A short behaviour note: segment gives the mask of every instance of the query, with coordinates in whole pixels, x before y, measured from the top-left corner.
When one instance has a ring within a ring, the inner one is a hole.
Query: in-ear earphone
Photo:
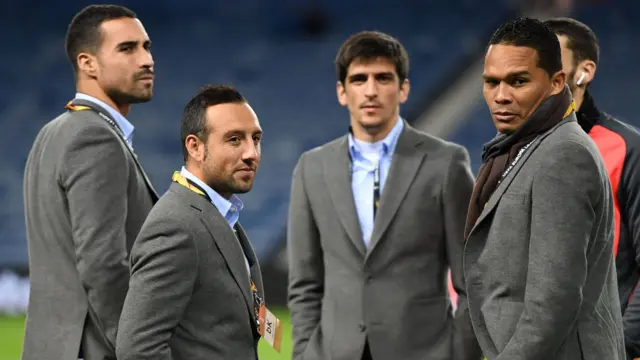
[[[580,77],[576,83],[576,85],[581,85],[582,82],[585,76],[585,72],[584,71],[582,72]]]

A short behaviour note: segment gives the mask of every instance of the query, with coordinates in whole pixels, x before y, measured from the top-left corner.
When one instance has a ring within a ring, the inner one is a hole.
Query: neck
[[[579,111],[581,107],[584,100],[585,90],[586,89],[580,88],[576,88],[575,93],[572,94],[573,96],[574,101],[576,105],[576,111]]]
[[[206,184],[218,194],[226,200],[230,200],[233,194],[232,193],[220,191],[214,186],[207,181],[201,168],[193,165],[192,161],[188,161],[185,165],[185,169],[204,183]]]
[[[78,81],[77,86],[77,92],[85,94],[93,97],[100,100],[110,106],[121,114],[126,117],[130,110],[131,106],[130,104],[117,104],[105,93],[103,89],[98,86],[95,82]]]
[[[392,120],[375,127],[366,127],[361,125],[356,121],[352,117],[351,124],[352,130],[354,138],[361,141],[370,143],[374,143],[379,141],[385,138],[392,130],[399,120],[397,114]]]

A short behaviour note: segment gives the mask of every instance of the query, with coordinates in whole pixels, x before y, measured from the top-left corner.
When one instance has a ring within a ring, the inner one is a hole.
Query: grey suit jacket
[[[262,280],[259,265],[250,243],[241,227],[236,224],[237,238],[228,223],[212,203],[203,197],[175,182],[152,209],[132,249],[130,286],[122,312],[117,341],[118,360],[214,360],[219,359],[256,360],[258,336],[250,283],[243,255],[243,248],[249,262],[252,278],[260,295],[264,299]]]
[[[469,309],[477,339],[488,360],[601,360],[625,360],[620,308],[613,257],[613,220],[612,195],[607,174],[597,148],[576,122],[573,114],[558,125],[534,141],[492,195],[466,241],[464,261]]]
[[[77,359],[81,346],[86,360],[115,359],[115,340],[118,321],[128,286],[128,255],[136,235],[157,197],[135,156],[113,128],[93,110],[67,112],[45,125],[36,138],[27,160],[24,177],[24,199],[29,257],[30,293],[22,360],[56,359]]]
[[[370,246],[366,250],[359,225],[350,182],[348,144],[346,136],[303,154],[293,174],[288,228],[289,302],[292,318],[295,359],[360,359],[367,338],[374,359],[398,359],[463,360],[480,358],[479,349],[473,335],[467,310],[462,271],[463,230],[473,181],[469,166],[468,154],[464,148],[420,132],[405,124],[394,153],[375,222]],[[447,285],[447,273],[451,266],[454,285],[460,294],[457,312],[453,316]]]

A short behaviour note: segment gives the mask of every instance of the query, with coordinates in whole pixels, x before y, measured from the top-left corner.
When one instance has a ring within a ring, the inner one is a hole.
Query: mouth
[[[495,112],[493,113],[494,117],[497,121],[504,122],[510,122],[514,120],[517,116],[516,114],[510,112],[502,111],[498,111],[500,112]]]
[[[236,171],[242,175],[253,175],[255,173],[255,169],[249,168],[243,168]]]
[[[141,81],[149,82],[154,80],[154,72],[149,70],[139,73],[136,80]]]
[[[372,112],[376,112],[382,109],[382,107],[378,105],[364,105],[360,107],[362,110],[368,113]]]

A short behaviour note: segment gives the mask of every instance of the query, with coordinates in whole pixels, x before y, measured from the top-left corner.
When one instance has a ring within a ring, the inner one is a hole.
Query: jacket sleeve
[[[478,360],[482,358],[482,353],[474,334],[468,309],[467,299],[464,281],[463,266],[464,230],[468,206],[473,188],[474,180],[471,172],[468,152],[464,148],[458,147],[453,154],[444,184],[443,200],[446,238],[446,248],[453,286],[458,295],[457,306],[454,317],[454,329],[452,347],[453,359],[468,360]]]
[[[197,248],[192,235],[188,231],[189,226],[174,218],[164,217],[155,217],[152,212],[135,242],[131,254],[131,270],[130,287],[125,300],[118,330],[116,353],[119,360],[172,360],[171,350],[168,343],[191,299],[197,276],[198,262]]]
[[[628,150],[624,164],[617,197],[620,207],[621,218],[627,226],[629,236],[633,253],[629,258],[635,260],[634,264],[636,268],[640,268],[640,153],[638,148],[633,148],[634,143],[628,145],[632,147]],[[638,291],[639,283],[635,285],[627,306],[623,315],[623,323],[626,349],[628,354],[633,358],[640,357],[640,291]]]
[[[115,351],[117,325],[128,286],[128,251],[126,241],[125,223],[127,215],[127,193],[129,170],[125,149],[116,136],[110,129],[100,124],[89,123],[76,133],[63,153],[59,183],[66,193],[75,249],[75,259],[80,278],[87,295],[89,310],[96,318],[95,324],[105,336],[112,350]]]
[[[323,255],[318,231],[307,194],[304,179],[305,155],[303,155],[294,169],[290,199],[287,238],[287,247],[289,267],[289,286],[288,301],[291,314],[293,345],[293,359],[301,359],[311,336],[319,325],[321,314],[321,304],[324,291],[324,276]]]
[[[523,310],[511,338],[496,360],[529,360],[552,359],[569,334],[583,305],[584,289],[587,277],[587,253],[596,258],[612,257],[612,243],[602,238],[591,244],[590,240],[592,230],[600,220],[596,217],[597,207],[607,200],[606,194],[607,188],[602,185],[607,179],[603,179],[595,158],[580,144],[569,139],[543,154],[546,160],[534,177],[531,192],[531,224],[529,243],[529,257]],[[605,206],[613,206],[610,198]]]

